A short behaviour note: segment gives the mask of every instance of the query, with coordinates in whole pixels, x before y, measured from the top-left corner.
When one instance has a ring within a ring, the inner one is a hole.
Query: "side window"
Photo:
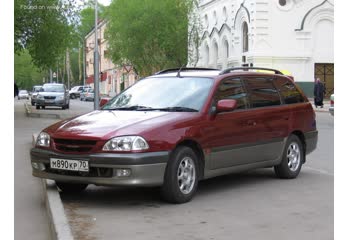
[[[285,78],[280,77],[276,79],[274,79],[275,84],[281,95],[284,100],[285,104],[290,104],[303,102],[305,101],[304,98],[293,83],[289,80]]]
[[[215,95],[215,105],[219,100],[226,99],[233,99],[237,100],[237,109],[243,109],[247,108],[247,95],[244,89],[241,81],[240,78],[235,78],[231,79],[226,79],[221,82]]]
[[[253,108],[270,106],[279,105],[281,104],[280,97],[277,90],[274,86],[272,80],[274,78],[256,77],[246,77],[248,78],[244,78],[244,82],[247,88],[249,93],[250,107]]]

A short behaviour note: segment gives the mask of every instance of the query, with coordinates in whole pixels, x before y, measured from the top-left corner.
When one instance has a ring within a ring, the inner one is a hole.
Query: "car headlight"
[[[44,96],[42,95],[37,95],[37,99],[44,99]]]
[[[57,96],[57,100],[63,100],[64,98],[64,96]]]
[[[142,137],[138,136],[122,136],[120,137],[116,137],[111,139],[104,145],[103,150],[106,151],[124,151],[141,150],[145,150],[149,148],[148,143]]]
[[[50,135],[45,132],[41,132],[37,138],[36,143],[37,146],[48,147],[50,146]]]

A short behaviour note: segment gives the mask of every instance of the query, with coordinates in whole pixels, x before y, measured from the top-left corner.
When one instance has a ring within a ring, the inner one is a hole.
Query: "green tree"
[[[14,45],[15,51],[18,55],[25,49],[27,49],[32,58],[34,64],[43,69],[48,69],[56,66],[57,61],[62,54],[64,54],[66,48],[70,46],[72,33],[77,20],[76,12],[78,8],[73,4],[74,0],[15,0],[14,13],[15,20],[14,29]]]
[[[195,5],[193,0],[146,0],[142,1],[136,0],[113,0],[107,11],[108,27],[106,36],[109,42],[110,56],[115,64],[132,63],[141,76],[149,75],[164,68],[178,67],[187,63],[188,49],[188,40],[189,18]]]
[[[15,55],[14,58],[14,76],[16,84],[18,85],[20,89],[24,89],[31,90],[33,85],[41,85],[43,82],[43,78],[48,75],[47,74],[38,68],[32,63],[32,59],[28,51],[24,50],[22,54],[20,55]]]

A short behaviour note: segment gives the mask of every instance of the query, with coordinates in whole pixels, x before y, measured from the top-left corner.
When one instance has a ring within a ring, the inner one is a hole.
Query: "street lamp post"
[[[94,58],[94,110],[97,110],[99,107],[99,65],[98,46],[98,41],[97,37],[98,31],[97,26],[98,20],[97,22],[98,16],[97,11],[98,9],[97,0],[95,0],[95,39]]]

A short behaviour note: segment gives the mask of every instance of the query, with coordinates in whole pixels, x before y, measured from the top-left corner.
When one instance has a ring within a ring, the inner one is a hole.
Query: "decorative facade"
[[[108,22],[102,20],[98,25],[98,40],[99,62],[100,84],[99,82],[100,93],[106,95],[113,96],[117,94],[126,88],[134,84],[137,79],[137,75],[131,65],[126,65],[118,66],[114,64],[108,56],[108,42],[105,37],[105,33]],[[94,88],[94,56],[95,34],[94,29],[85,36],[85,49],[86,53],[85,57],[86,65],[86,76],[87,74],[86,84]]]
[[[307,95],[311,97],[315,77],[320,77],[325,83],[328,95],[334,92],[334,0],[200,0],[199,5],[199,15],[202,21],[201,43],[198,53],[198,63],[192,64],[201,67],[209,67],[223,69],[229,67],[235,67],[245,65],[249,65],[279,69],[289,73],[294,76],[296,83],[301,86]]]

